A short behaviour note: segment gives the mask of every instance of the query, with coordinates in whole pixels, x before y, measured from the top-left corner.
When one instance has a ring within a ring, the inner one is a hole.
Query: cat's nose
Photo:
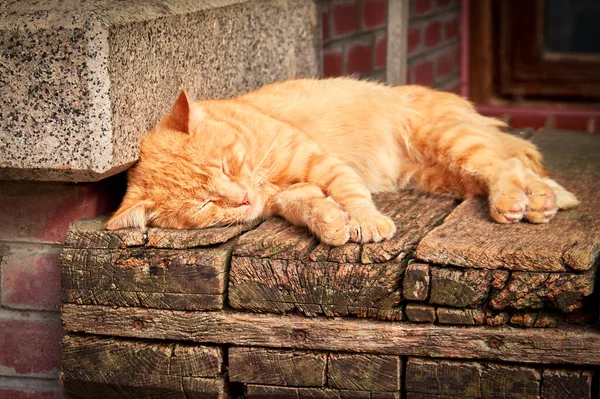
[[[250,205],[250,202],[248,197],[248,193],[246,192],[244,195],[243,199],[240,202],[238,206],[249,205]]]

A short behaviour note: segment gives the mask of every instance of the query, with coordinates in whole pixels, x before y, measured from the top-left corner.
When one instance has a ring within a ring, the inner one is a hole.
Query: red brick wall
[[[410,7],[408,42],[407,82],[429,86],[458,93],[460,84],[460,0],[410,0]]]
[[[387,0],[357,0],[349,1],[323,0],[321,2],[324,51],[323,56],[323,69],[325,77],[348,75],[353,75],[385,81],[386,48]]]
[[[59,253],[69,226],[78,219],[97,216],[114,210],[123,193],[124,181],[122,175],[94,184],[70,184],[0,181],[0,399],[41,398],[48,399],[60,397],[60,388],[57,377],[60,365],[60,345],[61,329],[58,311],[60,300],[60,280]]]
[[[324,50],[323,57],[324,76],[354,75],[385,81],[387,10],[387,0],[321,0]],[[410,0],[408,41],[407,82],[425,85],[455,92],[459,92],[460,75],[460,0]]]

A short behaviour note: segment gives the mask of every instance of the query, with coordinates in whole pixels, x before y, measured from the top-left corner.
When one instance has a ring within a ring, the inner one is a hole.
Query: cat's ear
[[[177,99],[174,104],[170,113],[165,119],[165,124],[170,128],[181,132],[188,133],[190,132],[189,126],[190,118],[190,104],[187,96],[183,88],[180,93]]]
[[[148,220],[148,216],[151,210],[152,202],[148,201],[130,200],[126,196],[118,210],[114,214],[106,223],[105,226],[108,230],[115,230],[127,228],[139,228],[145,230]]]

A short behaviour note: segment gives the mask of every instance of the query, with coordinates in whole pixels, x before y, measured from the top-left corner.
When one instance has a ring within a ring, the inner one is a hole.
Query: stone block
[[[317,31],[316,5],[310,0],[241,0],[203,1],[170,0],[162,2],[137,0],[119,2],[103,0],[93,2],[48,0],[44,2],[4,2],[0,7],[0,65],[5,72],[0,79],[0,179],[94,181],[127,169],[139,156],[139,141],[170,107],[182,86],[193,99],[230,97],[277,80],[318,75],[320,36]]]

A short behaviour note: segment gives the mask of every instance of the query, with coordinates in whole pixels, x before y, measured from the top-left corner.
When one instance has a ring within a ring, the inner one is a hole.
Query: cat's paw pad
[[[350,228],[350,240],[356,242],[364,243],[373,242],[379,242],[383,240],[392,238],[396,231],[396,227],[394,223],[389,217],[385,216],[374,210],[370,210],[366,211],[361,211],[357,213],[351,214],[350,219],[348,223]]]
[[[526,187],[526,193],[529,201],[524,215],[527,220],[532,223],[546,223],[557,213],[558,209],[555,192],[547,185],[540,181],[533,181]]]
[[[524,216],[529,200],[525,192],[517,188],[499,193],[490,198],[490,212],[492,217],[496,222],[503,223],[513,223],[521,221]]]
[[[502,223],[511,223],[518,222],[524,219],[532,223],[547,223],[556,213],[558,209],[557,205],[556,196],[552,188],[537,178],[530,178],[527,182],[524,190],[516,186],[496,191],[490,198],[490,210],[492,218],[497,222]]]
[[[336,202],[328,198],[319,207],[318,217],[314,224],[314,231],[322,242],[331,245],[337,246],[345,244],[350,239],[350,232],[347,215]]]

